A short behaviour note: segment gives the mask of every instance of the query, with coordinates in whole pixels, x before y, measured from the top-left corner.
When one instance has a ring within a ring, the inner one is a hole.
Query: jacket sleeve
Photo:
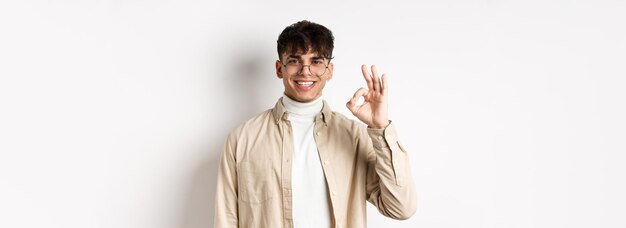
[[[367,151],[368,155],[368,161],[367,182],[366,184],[368,201],[378,208],[379,212],[388,217],[402,220],[410,218],[416,212],[417,200],[414,182],[411,176],[407,153],[398,142],[394,124],[390,123],[385,129],[375,129],[367,128],[367,134],[371,140],[371,144],[365,142],[362,149]]]
[[[214,226],[216,228],[234,228],[238,227],[238,184],[235,151],[237,142],[235,134],[231,133],[227,139],[221,157],[219,165],[216,187],[215,203]]]

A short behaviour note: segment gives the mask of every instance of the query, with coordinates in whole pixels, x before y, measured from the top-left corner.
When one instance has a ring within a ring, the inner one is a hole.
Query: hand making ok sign
[[[387,98],[388,84],[385,73],[380,78],[375,66],[371,65],[371,75],[368,71],[366,65],[362,65],[361,69],[363,76],[367,83],[369,89],[362,88],[358,89],[350,100],[346,104],[349,110],[360,120],[366,124],[371,128],[382,129],[386,128],[389,123],[388,115]],[[364,102],[360,105],[355,104],[359,98],[359,97],[364,97]]]

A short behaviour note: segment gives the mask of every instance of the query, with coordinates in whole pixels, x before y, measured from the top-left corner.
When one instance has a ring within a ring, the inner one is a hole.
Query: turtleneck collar
[[[321,96],[318,98],[310,102],[304,103],[296,101],[290,98],[285,95],[283,95],[282,103],[286,109],[291,115],[295,115],[301,117],[311,117],[311,118],[320,113],[323,107],[323,100]]]

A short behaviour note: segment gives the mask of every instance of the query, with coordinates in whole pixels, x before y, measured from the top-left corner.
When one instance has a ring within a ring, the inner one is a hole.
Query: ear
[[[328,80],[332,79],[333,75],[334,67],[334,63],[331,62],[328,67],[328,77],[327,81]]]
[[[281,64],[280,60],[276,60],[275,65],[276,72],[276,76],[280,79],[284,78],[283,77],[282,62]]]

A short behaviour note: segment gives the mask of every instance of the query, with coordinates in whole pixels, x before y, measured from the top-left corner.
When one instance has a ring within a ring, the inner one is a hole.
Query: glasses
[[[303,65],[301,60],[296,59],[289,59],[286,64],[281,61],[281,62],[286,69],[287,74],[292,75],[298,74],[302,73],[305,66],[308,67],[309,72],[314,75],[319,77],[323,75],[324,75],[328,68],[328,65],[324,59],[316,59],[312,60],[311,64],[307,65]]]

